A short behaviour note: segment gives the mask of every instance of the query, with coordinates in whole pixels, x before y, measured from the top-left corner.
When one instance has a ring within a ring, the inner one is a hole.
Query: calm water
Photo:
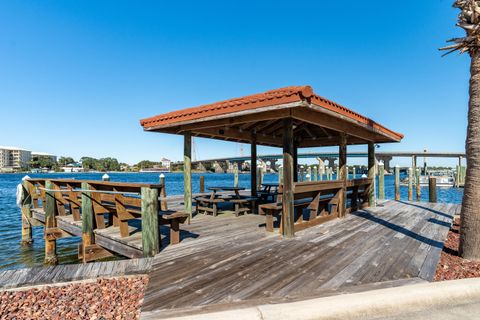
[[[0,269],[7,269],[37,266],[42,264],[44,255],[43,227],[36,227],[33,231],[34,242],[32,246],[26,248],[20,246],[21,234],[21,215],[20,210],[16,205],[15,193],[17,185],[25,174],[0,174],[0,234],[1,238],[0,245]],[[77,246],[80,239],[75,237],[57,240],[57,250],[60,263],[72,263],[77,262]],[[205,175],[205,187],[233,185],[233,174],[193,174],[192,179],[193,193],[199,192],[199,175]],[[109,173],[111,181],[125,182],[158,183],[159,179],[158,173]],[[101,180],[102,173],[82,173],[74,174],[56,173],[54,174],[28,174],[33,178],[73,178],[78,179]],[[166,173],[167,195],[183,194],[183,173]],[[437,194],[439,202],[461,203],[463,189],[447,188],[439,188]],[[393,176],[385,176],[386,197],[391,200],[394,196]],[[250,180],[250,174],[240,174],[239,179],[240,186],[249,188]],[[266,174],[264,180],[266,182],[277,182],[279,177],[275,174]],[[428,189],[424,187],[422,191],[422,201],[428,201]],[[402,186],[401,191],[402,200],[407,198],[407,188]]]

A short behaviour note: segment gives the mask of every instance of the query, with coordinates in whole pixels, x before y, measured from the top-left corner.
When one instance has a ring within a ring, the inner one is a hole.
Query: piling
[[[238,164],[236,163],[235,162],[233,167],[234,175],[234,187],[238,187],[239,183],[238,168]]]
[[[318,179],[318,174],[317,167],[315,166],[313,166],[312,179],[313,181],[317,181]]]
[[[160,196],[161,198],[161,209],[162,211],[166,211],[167,209],[167,196],[165,180],[165,176],[162,172],[159,177],[159,181],[160,185],[162,185]]]
[[[141,221],[142,225],[142,243],[143,253],[144,257],[152,257],[159,252],[160,240],[159,235],[158,212],[158,198],[159,194],[157,188],[141,187],[141,203],[142,217]]]
[[[417,167],[415,171],[416,185],[416,200],[419,201],[421,200],[421,193],[420,176],[420,169],[418,168]]]
[[[354,167],[352,167],[352,179],[356,179],[356,168]]]
[[[350,167],[346,166],[346,180],[349,180],[349,168]]]
[[[308,166],[306,172],[306,181],[311,181],[311,168],[312,167]]]
[[[44,230],[45,234],[45,254],[44,263],[50,265],[57,264],[58,262],[56,251],[56,239],[54,235],[49,232],[51,230],[56,227],[56,219],[57,207],[55,197],[55,192],[50,190],[54,189],[54,185],[51,181],[47,180],[45,183],[45,189],[47,189],[45,197],[46,197],[46,202],[44,206],[45,216],[45,226]]]
[[[303,182],[304,173],[303,170],[304,172],[304,167],[302,166],[300,166],[299,175],[299,182]]]
[[[21,246],[27,246],[33,243],[32,231],[32,227],[30,221],[32,217],[31,208],[32,201],[30,191],[29,193],[30,187],[30,182],[23,180],[21,184],[23,189],[23,194],[21,211],[22,215],[22,231]]]
[[[257,188],[261,188],[261,187],[263,183],[263,175],[264,175],[262,166],[258,165],[256,169],[257,171]]]
[[[460,185],[460,167],[458,164],[456,167],[455,183],[455,187],[457,187],[457,189]]]
[[[205,188],[204,177],[203,174],[201,177],[200,175],[199,183],[200,193],[204,193],[205,192]]]
[[[395,168],[395,200],[398,201],[400,200],[400,169],[398,165],[396,165]]]
[[[102,180],[105,181],[110,181],[110,176],[106,173],[102,176]]]
[[[336,169],[336,180],[339,180],[339,166],[337,166]]]
[[[436,183],[436,178],[434,177],[429,177],[429,202],[435,203],[436,201],[437,203]]]
[[[84,262],[86,262],[85,257],[85,252],[86,248],[94,243],[94,236],[93,232],[94,222],[94,215],[93,204],[91,194],[91,192],[87,191],[82,191],[81,198],[81,209],[82,213],[81,217],[82,221],[82,248],[83,250],[82,257],[84,257]],[[90,185],[86,182],[82,182],[81,186],[82,190],[89,190],[91,189]]]
[[[413,201],[413,171],[412,167],[409,167],[408,170],[408,201]]]
[[[379,170],[379,174],[378,181],[379,182],[378,189],[378,199],[381,200],[385,199],[384,177],[384,164],[381,160],[378,166]],[[355,171],[355,168],[354,169]]]

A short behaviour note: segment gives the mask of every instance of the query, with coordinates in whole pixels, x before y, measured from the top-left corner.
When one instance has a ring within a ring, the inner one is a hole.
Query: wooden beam
[[[201,129],[216,128],[224,126],[232,126],[252,122],[256,122],[276,119],[280,119],[290,115],[290,108],[280,106],[276,109],[271,107],[271,110],[263,112],[252,112],[248,114],[236,116],[233,116],[233,114],[222,115],[215,117],[210,120],[200,119],[202,120],[195,123],[188,124],[172,127],[172,131],[178,134],[187,131],[192,131]],[[168,131],[168,128],[162,128],[161,132],[162,131]],[[150,131],[158,131],[153,129]]]
[[[283,193],[282,197],[283,207],[282,219],[283,227],[283,237],[290,238],[294,237],[294,175],[294,149],[293,128],[292,119],[288,118],[283,120],[284,127],[283,140]]]
[[[339,217],[345,217],[346,213],[346,193],[347,171],[347,138],[345,133],[341,133],[340,137],[339,146],[339,179],[342,183],[342,189],[340,193],[339,206]]]
[[[345,132],[350,136],[354,136],[358,138],[363,139],[367,141],[377,141],[385,136],[378,133],[374,132],[360,125],[347,120],[343,121],[337,117],[335,117],[327,113],[319,112],[310,108],[304,107],[300,107],[292,110],[292,116],[296,119],[304,121],[312,124],[317,126],[340,132]]]
[[[251,133],[251,163],[250,167],[251,177],[251,193],[252,197],[256,197],[257,193],[257,172],[256,168],[257,158],[257,138],[256,133]]]
[[[374,207],[375,205],[375,145],[373,142],[369,142],[371,143],[368,143],[368,178],[372,181],[367,191],[368,192],[369,206]]]
[[[240,131],[239,128],[233,127],[223,127],[221,128],[215,128],[196,130],[193,131],[192,134],[199,136],[205,135],[209,137],[218,139],[223,140],[230,140],[249,143],[251,140],[251,131]],[[256,140],[258,144],[273,146],[278,146],[278,147],[282,145],[282,141],[281,137],[273,137],[273,135],[269,135],[257,134]]]
[[[313,139],[303,139],[299,141],[298,146],[303,148],[316,147],[327,146],[331,146],[337,143],[338,139],[338,137],[332,136],[328,137],[325,137]],[[364,144],[368,142],[364,140],[356,137],[348,137],[347,141],[347,145]]]
[[[184,160],[183,164],[184,168],[184,205],[185,211],[192,219],[192,194],[191,171],[191,151],[192,147],[191,138],[191,134],[192,133],[188,132],[184,134]]]

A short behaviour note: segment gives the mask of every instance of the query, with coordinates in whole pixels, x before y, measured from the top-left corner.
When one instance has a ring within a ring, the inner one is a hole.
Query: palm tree
[[[469,94],[468,122],[466,142],[467,171],[461,212],[460,243],[459,253],[463,258],[471,260],[480,260],[480,1],[476,0],[455,0],[453,7],[460,9],[457,25],[465,30],[466,34],[463,38],[455,38],[448,41],[454,44],[441,49],[449,51],[446,54],[457,51],[460,53],[468,53],[471,58],[470,71]]]

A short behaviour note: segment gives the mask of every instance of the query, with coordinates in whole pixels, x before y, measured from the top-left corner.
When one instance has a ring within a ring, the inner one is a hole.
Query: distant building
[[[69,164],[61,168],[64,172],[69,173],[71,173],[84,172],[84,168],[78,163],[74,164]]]
[[[0,146],[0,171],[14,171],[28,166],[28,163],[31,159],[31,152],[27,150],[20,148],[16,147],[12,147]]]
[[[172,161],[168,159],[163,157],[160,161],[160,163],[162,167],[167,169],[170,170],[171,162]]]
[[[34,158],[45,157],[49,157],[52,161],[53,162],[57,162],[57,156],[55,155],[43,152],[31,152],[31,157]]]

